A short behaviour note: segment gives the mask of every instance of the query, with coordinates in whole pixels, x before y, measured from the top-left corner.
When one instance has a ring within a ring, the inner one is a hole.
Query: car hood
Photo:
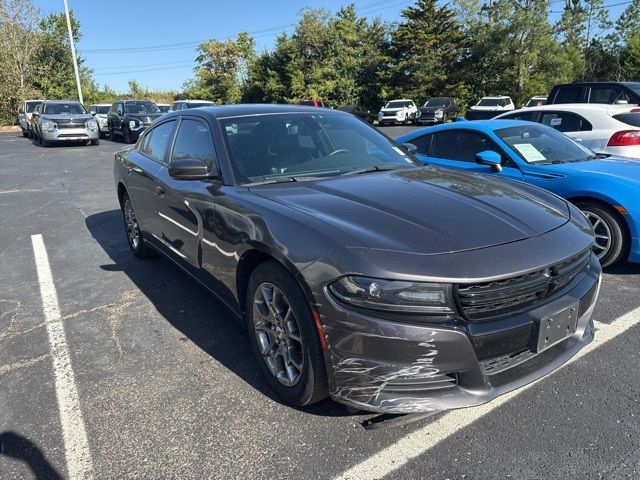
[[[152,122],[156,119],[163,115],[162,113],[150,113],[148,114],[126,114],[127,118],[140,120],[142,122]]]
[[[443,106],[432,106],[424,107],[425,106],[419,108],[419,110],[423,113],[433,113],[438,110],[443,110],[446,108]]]
[[[39,117],[44,120],[79,120],[84,121],[95,118],[89,114],[43,114]]]
[[[559,164],[534,166],[530,165],[523,168],[524,173],[530,171],[534,173],[544,171],[551,173],[571,176],[578,175],[596,175],[599,177],[605,177],[614,178],[629,183],[640,185],[640,159],[627,158],[623,157],[610,157],[602,159],[597,159],[580,162],[563,163]]]
[[[383,108],[379,111],[381,112],[386,113],[395,113],[408,109],[408,107],[404,107],[400,108]]]
[[[251,187],[252,192],[309,215],[346,233],[368,248],[431,255],[471,250],[513,242],[543,234],[566,223],[570,216],[567,203],[557,197],[538,189],[522,191],[512,184],[483,175],[476,175],[429,166],[422,168],[412,168],[288,184],[274,184]]]

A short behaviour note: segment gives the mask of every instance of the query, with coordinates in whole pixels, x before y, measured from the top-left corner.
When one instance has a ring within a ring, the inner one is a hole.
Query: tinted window
[[[78,103],[47,103],[44,107],[44,114],[83,114],[87,112],[82,105]]]
[[[434,98],[427,100],[424,105],[425,107],[436,106],[444,106],[449,104],[449,100],[445,98]]]
[[[184,106],[185,110],[187,108],[197,108],[209,106],[213,106],[212,104],[208,103],[200,103],[192,102],[190,103],[185,103]]]
[[[425,135],[418,137],[414,139],[409,142],[417,147],[417,153],[429,156],[430,152],[430,148],[433,136],[432,134],[430,135]]]
[[[613,118],[628,125],[636,127],[640,127],[640,113],[624,113],[618,114],[613,116]]]
[[[158,108],[161,113],[165,113],[169,111],[171,107],[168,105],[161,105],[163,106],[158,106]]]
[[[33,101],[29,101],[31,102],[26,102],[26,109],[25,109],[27,113],[33,113],[38,105],[42,103],[41,102]]]
[[[628,96],[625,98],[621,98],[623,93],[621,89],[616,87],[604,86],[599,86],[595,87],[591,87],[590,94],[590,98],[589,103],[609,104],[613,104],[618,100],[628,100]]]
[[[95,109],[98,114],[104,114],[108,113],[110,107],[108,106],[99,106],[95,107]]]
[[[176,121],[169,121],[154,128],[148,133],[145,136],[140,151],[150,158],[163,163],[172,138],[172,134]]]
[[[411,106],[411,102],[403,101],[391,101],[386,104],[385,108],[402,108]]]
[[[502,105],[502,101],[500,99],[482,98],[477,104],[477,106],[500,106]]]
[[[190,119],[184,119],[180,125],[174,145],[171,160],[196,159],[201,160],[211,167],[215,158],[213,141],[209,128],[202,122]]]
[[[541,116],[539,123],[552,127],[561,132],[569,132],[588,131],[592,130],[591,124],[585,119],[579,115],[567,112],[543,112]]]
[[[124,104],[125,113],[136,114],[159,113],[158,107],[153,103],[149,101],[129,101]]]
[[[281,178],[285,180],[289,177],[334,176],[364,168],[377,167],[393,168],[412,167],[416,165],[412,158],[376,130],[355,117],[343,114],[325,112],[317,114],[292,112],[285,114],[264,115],[222,119],[221,124],[232,155],[232,165],[241,183],[273,180]]]
[[[456,130],[435,133],[433,136],[430,157],[446,159],[475,163],[475,155],[480,152],[490,150],[500,153],[499,149],[495,143],[485,135],[479,132]]]
[[[582,96],[582,87],[578,86],[568,86],[564,87],[560,87],[558,90],[554,100],[554,103],[558,104],[563,103],[581,103],[583,99]]]

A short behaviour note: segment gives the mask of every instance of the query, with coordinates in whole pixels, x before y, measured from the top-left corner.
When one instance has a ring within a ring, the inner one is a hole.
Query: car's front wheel
[[[593,249],[603,267],[607,267],[621,260],[628,250],[629,242],[623,220],[610,208],[595,202],[587,201],[582,201],[574,203],[580,209],[590,222],[594,230],[595,238]]]
[[[252,349],[263,373],[270,385],[282,399],[291,404],[299,406],[309,405],[327,397],[328,391],[324,359],[319,336],[311,311],[300,285],[281,265],[274,261],[268,261],[259,265],[251,275],[246,301],[246,321]]]
[[[128,144],[132,143],[132,136],[130,130],[126,127],[124,127],[123,130],[123,139],[124,143]]]
[[[125,230],[129,247],[134,255],[139,258],[147,258],[153,256],[153,251],[143,238],[133,206],[128,195],[125,192],[122,202],[122,212]]]

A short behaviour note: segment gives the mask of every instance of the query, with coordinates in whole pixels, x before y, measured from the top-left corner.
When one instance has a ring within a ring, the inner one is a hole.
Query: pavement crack
[[[5,365],[0,365],[0,376],[10,372],[14,371],[18,369],[29,367],[44,360],[50,356],[49,352],[45,354],[23,361]]]
[[[8,320],[8,327],[0,332],[0,343],[5,337],[9,336],[15,327],[15,320],[19,310],[21,306],[21,302],[17,300],[7,299],[0,299],[0,327],[4,326],[5,319],[10,316]],[[6,306],[8,303],[9,307]]]

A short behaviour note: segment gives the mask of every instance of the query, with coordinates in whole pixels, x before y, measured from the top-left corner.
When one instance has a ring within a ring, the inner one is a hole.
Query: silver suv
[[[88,144],[99,145],[98,124],[92,115],[87,112],[82,104],[76,101],[59,101],[45,101],[37,107],[33,114],[32,125],[34,136],[41,146],[46,147],[56,142],[63,141],[82,141]]]
[[[41,104],[44,100],[24,100],[20,105],[18,111],[18,117],[23,136],[28,138],[32,137],[31,125],[31,121],[32,115],[37,106]]]
[[[107,115],[109,111],[111,104],[93,104],[89,106],[89,113],[94,116],[95,119],[98,124],[99,132],[99,137],[103,138],[109,133],[108,128],[108,124]]]

